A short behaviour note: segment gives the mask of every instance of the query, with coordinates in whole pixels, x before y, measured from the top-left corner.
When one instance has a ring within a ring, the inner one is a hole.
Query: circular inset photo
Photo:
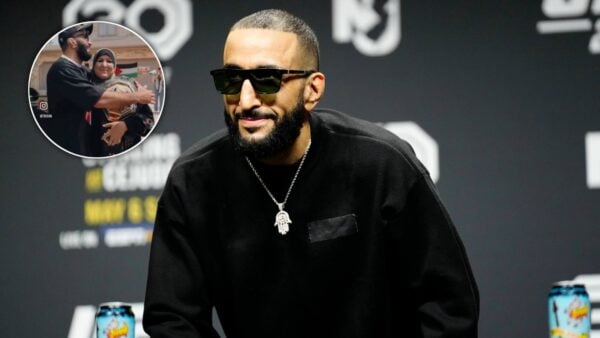
[[[36,123],[42,132],[54,145],[73,155],[86,158],[106,158],[125,153],[141,143],[153,130],[161,116],[165,95],[165,77],[159,60],[149,44],[135,32],[121,25],[102,21],[88,21],[69,26],[54,35],[40,50],[32,66],[29,79],[29,98],[31,110]]]

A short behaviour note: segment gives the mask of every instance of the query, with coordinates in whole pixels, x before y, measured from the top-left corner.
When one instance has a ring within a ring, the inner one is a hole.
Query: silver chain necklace
[[[274,226],[278,227],[278,230],[281,235],[285,235],[289,230],[289,226],[292,222],[290,218],[288,213],[284,209],[285,205],[288,199],[301,169],[309,151],[311,145],[311,141],[309,138],[309,142],[294,176],[291,182],[283,202],[278,202],[268,188],[247,156],[245,158],[250,167],[257,178],[265,190],[273,201],[277,206],[280,211],[276,214]]]

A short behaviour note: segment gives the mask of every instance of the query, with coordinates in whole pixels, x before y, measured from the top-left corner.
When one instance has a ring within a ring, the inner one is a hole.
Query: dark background
[[[402,1],[402,41],[395,51],[383,57],[365,57],[351,43],[339,44],[332,40],[332,5],[330,1],[193,1],[193,35],[170,60],[162,60],[171,71],[165,109],[154,134],[177,133],[183,149],[222,126],[222,97],[214,90],[208,71],[221,65],[222,46],[229,26],[238,19],[259,9],[281,7],[305,19],[318,34],[321,45],[321,68],[327,77],[327,91],[320,107],[334,108],[373,122],[415,121],[439,144],[440,176],[437,187],[465,243],[481,293],[480,337],[542,337],[547,334],[546,295],[553,282],[600,272],[600,190],[586,187],[585,133],[600,130],[599,100],[600,57],[587,49],[593,32],[558,34],[539,34],[535,23],[546,19],[540,1]],[[62,231],[88,229],[83,220],[83,201],[90,196],[84,189],[85,168],[80,159],[64,153],[47,141],[34,122],[28,104],[28,78],[31,65],[43,44],[63,27],[63,8],[69,1],[5,1],[0,3],[3,50],[0,54],[3,74],[0,84],[1,208],[0,219],[0,326],[5,337],[67,337],[76,305],[93,305],[112,300],[143,302],[149,246],[107,249],[62,250],[57,239]],[[147,11],[140,20],[150,31],[162,28],[164,18],[156,11]],[[598,16],[589,12],[585,17],[596,20]],[[127,8],[133,1],[120,1]],[[382,26],[372,32],[375,39]],[[381,11],[382,1],[375,2]],[[82,15],[81,20],[95,19]]]

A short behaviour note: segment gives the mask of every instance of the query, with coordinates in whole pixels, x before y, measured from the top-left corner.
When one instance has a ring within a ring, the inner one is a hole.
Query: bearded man
[[[319,71],[319,50],[316,36],[304,21],[282,10],[264,10],[239,20],[230,30],[225,43],[222,68],[211,71],[217,90],[223,94],[227,129],[214,134],[187,150],[174,164],[159,202],[151,251],[143,324],[150,337],[218,337],[210,317],[215,307],[227,337],[270,337],[285,338],[315,337],[364,338],[419,337],[476,338],[479,303],[477,288],[462,244],[428,174],[408,144],[382,128],[335,111],[314,109],[325,91],[325,75]]]

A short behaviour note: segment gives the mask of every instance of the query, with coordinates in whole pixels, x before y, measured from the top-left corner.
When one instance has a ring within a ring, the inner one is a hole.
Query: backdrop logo
[[[193,30],[192,6],[190,0],[172,0],[168,1],[158,0],[135,0],[127,8],[119,0],[71,0],[63,10],[63,25],[67,26],[80,21],[95,20],[104,20],[117,23],[121,23],[135,31],[148,40],[162,61],[169,61],[192,36]],[[141,16],[151,10],[158,11],[163,17],[164,25],[156,32],[151,32],[141,24]]]
[[[439,179],[440,174],[439,163],[439,148],[437,142],[424,130],[420,126],[414,122],[409,121],[407,122],[390,122],[383,124],[385,128],[409,143],[413,148],[418,159],[422,162],[429,172],[432,179],[436,183]]]
[[[587,184],[588,188],[592,189],[596,189],[600,188],[600,132],[588,132],[585,137],[586,151],[586,160]]]
[[[537,29],[539,33],[544,34],[569,33],[578,32],[594,32],[589,42],[588,50],[593,54],[600,54],[600,19],[596,18],[595,24],[590,16],[600,16],[600,0],[542,0],[542,12],[550,19],[537,22]]]
[[[401,39],[401,31],[400,0],[388,0],[383,6],[383,10],[387,17],[387,21],[375,10],[375,0],[333,0],[332,10],[333,16],[333,41],[340,43],[347,43],[352,42],[356,49],[363,54],[369,56],[382,56],[392,53],[397,47]],[[380,24],[384,25],[383,29],[378,38],[372,38],[368,35]]]

